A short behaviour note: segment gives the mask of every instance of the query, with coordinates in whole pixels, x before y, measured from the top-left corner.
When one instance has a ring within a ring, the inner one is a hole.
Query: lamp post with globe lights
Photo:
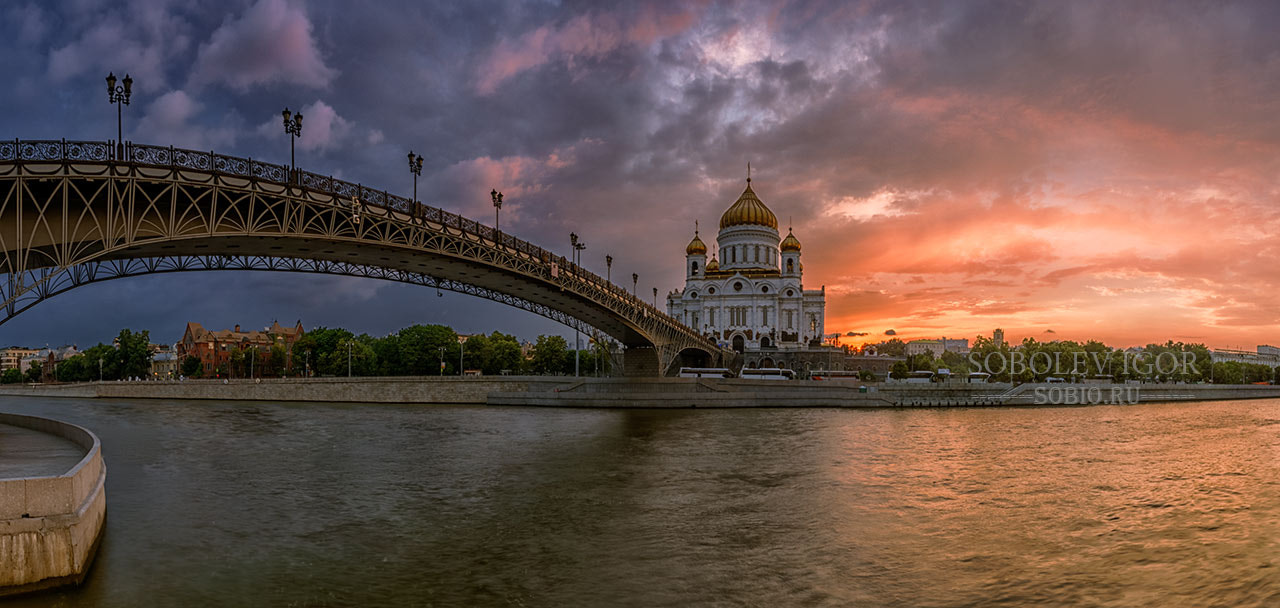
[[[127,73],[119,86],[117,86],[117,80],[113,73],[109,73],[106,80],[109,97],[109,102],[117,106],[118,137],[117,142],[117,158],[124,158],[124,148],[122,134],[122,105],[129,105],[133,80]]]
[[[495,227],[494,225],[495,232],[499,232],[499,214],[503,201],[503,194],[495,189],[491,190],[491,197],[492,203],[495,209]]]
[[[411,150],[408,154],[409,169],[413,175],[413,195],[411,213],[412,216],[416,217],[418,203],[417,196],[417,180],[421,173],[423,166],[423,157],[420,155],[415,155]]]
[[[300,113],[294,114],[286,107],[282,112],[283,122],[286,133],[290,135],[291,151],[291,172],[290,181],[294,180],[294,173],[296,173],[295,141],[301,134],[303,115]]]

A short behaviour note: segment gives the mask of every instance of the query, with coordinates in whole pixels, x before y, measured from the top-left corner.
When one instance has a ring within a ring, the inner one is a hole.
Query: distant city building
[[[15,369],[26,372],[22,365],[23,358],[31,357],[40,353],[39,349],[34,349],[23,347],[13,346],[0,351],[0,371]]]
[[[909,356],[913,356],[927,353],[935,357],[940,357],[944,351],[944,345],[940,340],[926,339],[909,340],[906,344],[905,353]]]
[[[82,354],[75,345],[66,345],[56,348],[49,348],[41,349],[35,353],[21,358],[19,370],[25,374],[34,364],[40,363],[42,378],[49,380],[53,378],[58,364],[65,360],[78,355]]]
[[[776,215],[755,195],[748,176],[746,189],[721,216],[716,242],[720,252],[707,259],[707,247],[697,232],[686,248],[686,286],[667,295],[667,311],[672,316],[726,347],[745,355],[744,362],[748,367],[788,367],[792,369],[825,369],[844,354],[841,350],[823,344],[825,331],[825,288],[805,290],[802,282],[801,243],[792,232],[780,239]]]
[[[1005,342],[1005,335],[1003,329],[998,328],[993,331],[993,342],[996,347],[1002,346]]]
[[[969,352],[968,339],[951,339],[943,338],[938,340],[928,339],[920,339],[907,342],[905,351],[908,356],[912,356],[929,352],[935,358],[941,357],[944,352],[951,352],[961,354]]]
[[[151,374],[153,378],[164,379],[170,379],[177,378],[180,374],[179,360],[176,352],[171,349],[153,353],[151,364]]]
[[[195,322],[189,322],[180,342],[175,345],[178,365],[190,355],[200,360],[205,374],[211,374],[221,366],[230,362],[233,353],[238,350],[252,349],[258,353],[259,362],[268,356],[272,347],[276,345],[282,346],[286,352],[286,368],[292,368],[292,345],[306,334],[300,321],[293,327],[284,327],[275,322],[271,326],[260,330],[241,331],[240,325],[236,325],[234,330],[222,330],[212,331]]]
[[[1274,368],[1280,366],[1280,348],[1268,345],[1259,345],[1256,352],[1252,351],[1228,349],[1215,349],[1210,351],[1212,363],[1225,362],[1232,362],[1267,365]]]

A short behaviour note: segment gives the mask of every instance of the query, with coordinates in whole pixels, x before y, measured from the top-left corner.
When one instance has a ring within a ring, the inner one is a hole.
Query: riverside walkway
[[[0,424],[0,479],[59,476],[71,469],[86,455],[86,449],[67,439],[35,430],[6,424]]]

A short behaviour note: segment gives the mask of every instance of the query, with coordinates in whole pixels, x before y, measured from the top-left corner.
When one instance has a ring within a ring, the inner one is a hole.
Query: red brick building
[[[241,327],[237,324],[233,330],[209,330],[194,321],[188,323],[181,341],[176,345],[179,365],[190,355],[200,359],[205,376],[211,376],[224,364],[229,367],[235,351],[252,351],[256,353],[258,366],[265,365],[273,346],[280,345],[286,352],[285,369],[292,369],[292,345],[306,334],[299,320],[293,328],[284,327],[273,321],[272,325],[262,330],[241,331]]]

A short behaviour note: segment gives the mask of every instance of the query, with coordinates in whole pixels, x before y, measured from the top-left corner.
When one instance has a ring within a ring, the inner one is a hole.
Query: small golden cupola
[[[720,266],[716,257],[714,253],[711,260],[707,262],[706,269],[707,272],[712,272],[719,271]]]
[[[743,225],[762,225],[776,230],[778,226],[777,218],[774,214],[757,196],[751,188],[751,178],[748,176],[746,188],[737,200],[721,217],[719,226],[721,230],[729,227]]]
[[[794,235],[790,228],[788,234],[781,242],[779,246],[780,251],[785,252],[801,252],[801,243]]]
[[[707,251],[707,247],[704,242],[700,240],[698,229],[695,222],[695,235],[686,248],[686,255],[705,255]]]

